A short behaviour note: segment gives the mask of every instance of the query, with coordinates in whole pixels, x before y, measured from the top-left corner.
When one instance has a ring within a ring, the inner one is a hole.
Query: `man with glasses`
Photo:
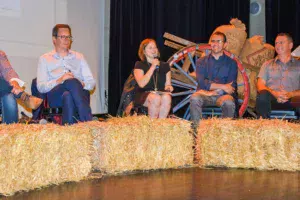
[[[63,112],[62,115],[62,124],[72,124],[78,121],[88,121],[92,120],[91,109],[89,103],[89,91],[93,90],[95,86],[95,81],[88,64],[81,53],[70,50],[71,44],[73,40],[70,26],[66,24],[57,24],[52,31],[52,39],[54,46],[54,50],[41,56],[39,60],[37,75],[37,87],[40,93],[47,93],[47,96],[50,107],[62,107]],[[78,113],[78,119],[74,117]]]
[[[275,42],[275,48],[277,55],[275,58],[268,61],[263,64],[258,75],[257,86],[258,94],[256,104],[256,109],[258,117],[266,118],[270,118],[271,108],[286,109],[300,108],[299,102],[300,92],[300,61],[291,56],[291,51],[293,47],[293,39],[289,34],[285,33],[281,33],[276,36]]]
[[[197,128],[200,120],[202,116],[202,108],[206,106],[216,106],[221,107],[222,111],[222,117],[226,117],[233,118],[235,114],[236,108],[235,104],[237,95],[236,91],[237,89],[237,63],[231,58],[224,54],[224,50],[227,45],[226,37],[224,33],[220,32],[215,32],[211,37],[210,43],[211,47],[211,54],[207,56],[201,58],[197,61],[196,74],[196,78],[198,83],[198,87],[196,92],[191,96],[190,103],[190,109],[191,117],[193,124],[193,128]]]

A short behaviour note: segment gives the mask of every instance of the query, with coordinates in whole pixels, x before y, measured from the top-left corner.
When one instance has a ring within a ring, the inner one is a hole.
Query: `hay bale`
[[[68,181],[78,181],[87,176],[91,169],[90,157],[91,145],[91,134],[86,133],[71,126],[59,126],[51,124],[42,125],[11,124],[13,125],[0,125],[0,193],[4,195],[11,195],[18,191],[25,191],[46,186],[52,184],[57,184]]]
[[[197,157],[200,166],[213,166],[217,167],[221,166],[237,168],[254,168],[264,170],[271,170],[275,169],[279,170],[296,171],[300,171],[300,125],[278,120],[244,120],[211,119],[209,120],[202,120],[198,131],[197,146]]]
[[[134,170],[144,170],[157,169],[176,168],[193,164],[193,137],[190,131],[190,123],[184,120],[172,119],[151,119],[145,116],[134,116],[136,117],[112,118],[105,123],[93,122],[89,122],[88,125],[92,130],[94,138],[94,145],[95,151],[92,157],[93,168],[111,174],[133,171]]]
[[[240,54],[240,58],[244,64],[245,63],[246,63],[251,65],[259,69],[262,65],[265,62],[273,58],[274,58],[275,53],[275,49],[272,45],[264,43],[263,40],[263,36],[256,35],[246,40],[242,50]]]
[[[219,31],[225,34],[227,39],[228,44],[226,48],[227,51],[229,51],[234,54],[238,57],[239,56],[242,49],[245,41],[247,37],[246,29],[245,24],[244,24],[239,20],[236,18],[235,18],[230,21],[230,24],[232,25],[223,25],[216,28],[213,33],[217,31]],[[210,39],[209,42],[211,39],[210,37]]]

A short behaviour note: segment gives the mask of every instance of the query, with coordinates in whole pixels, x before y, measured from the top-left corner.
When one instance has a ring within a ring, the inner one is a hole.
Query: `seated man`
[[[2,51],[0,51],[0,102],[3,122],[7,124],[14,123],[18,123],[18,109],[17,105],[16,98],[20,99],[24,103],[27,108],[35,109],[42,103],[42,99],[37,98],[29,95],[23,91],[22,87],[24,84],[24,82],[20,80],[17,74],[10,64],[9,60],[7,58],[6,54]]]
[[[88,65],[82,54],[74,51],[70,50],[72,40],[71,29],[69,25],[65,24],[57,24],[52,31],[52,39],[54,46],[54,50],[41,56],[39,60],[37,75],[37,87],[40,93],[47,93],[48,102],[50,107],[63,107],[62,120],[62,124],[72,124],[78,121],[88,121],[92,120],[92,115],[89,103],[89,90],[93,90],[95,86],[95,81]],[[77,112],[79,118],[77,121],[74,117]]]
[[[260,70],[258,77],[257,83],[257,87],[258,93],[256,104],[256,109],[258,117],[266,118],[270,118],[271,109],[274,108],[284,109],[299,108],[300,86],[300,61],[293,58],[291,54],[291,50],[293,47],[293,39],[289,34],[285,33],[281,33],[277,35],[275,42],[275,49],[277,53],[277,57],[264,63]]]
[[[207,106],[217,106],[221,107],[222,111],[222,117],[228,117],[233,118],[235,114],[236,109],[235,100],[237,96],[236,89],[237,91],[237,63],[232,59],[224,54],[224,50],[227,44],[225,34],[221,32],[216,32],[212,35],[210,44],[211,46],[211,54],[202,58],[197,61],[196,77],[198,84],[198,88],[196,92],[191,96],[190,103],[190,109],[191,117],[193,124],[193,128],[197,128],[200,120],[202,116],[202,107]]]

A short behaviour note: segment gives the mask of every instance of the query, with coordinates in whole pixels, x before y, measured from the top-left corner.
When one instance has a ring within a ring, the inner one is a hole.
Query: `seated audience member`
[[[281,33],[277,35],[275,42],[275,48],[277,55],[275,58],[265,62],[261,68],[258,76],[257,85],[258,94],[256,104],[256,109],[258,117],[266,118],[270,118],[271,109],[277,108],[280,109],[286,109],[299,108],[300,90],[300,61],[292,57],[291,52],[293,45],[293,39],[289,34],[285,33]]]
[[[134,100],[134,106],[144,106],[148,108],[148,113],[151,118],[165,118],[168,116],[171,106],[171,96],[170,92],[172,92],[173,88],[171,85],[171,74],[170,67],[168,63],[159,61],[159,51],[157,47],[156,42],[152,39],[146,39],[141,42],[138,52],[139,57],[142,61],[137,61],[133,71],[134,77],[138,85],[135,95]]]
[[[24,81],[20,80],[18,75],[12,67],[6,55],[3,51],[0,51],[0,101],[2,117],[2,121],[7,124],[14,123],[18,123],[18,108],[17,104],[16,99],[20,99],[24,104],[27,108],[36,109],[42,103],[42,99],[38,98],[32,96],[27,94],[22,88]]]
[[[202,117],[202,108],[206,106],[216,106],[221,107],[222,111],[222,117],[234,118],[236,112],[237,84],[237,72],[238,74],[237,63],[232,59],[224,54],[224,50],[227,45],[226,36],[223,32],[215,32],[212,36],[210,41],[211,49],[211,54],[201,58],[197,61],[196,74],[196,78],[198,83],[198,87],[196,92],[191,96],[190,103],[190,107],[191,119],[193,123],[193,128],[197,128]]]
[[[88,121],[92,120],[92,116],[89,98],[89,91],[94,89],[95,85],[95,81],[88,65],[83,55],[80,53],[70,50],[72,39],[71,29],[69,25],[65,24],[57,24],[52,31],[52,39],[54,46],[54,50],[41,56],[39,60],[37,75],[37,87],[40,93],[47,93],[48,102],[50,107],[62,107],[62,124],[72,124],[78,121]],[[78,115],[78,119],[74,116]]]

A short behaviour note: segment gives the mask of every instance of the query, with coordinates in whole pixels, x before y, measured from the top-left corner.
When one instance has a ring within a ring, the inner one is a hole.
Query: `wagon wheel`
[[[196,91],[198,83],[195,78],[196,61],[203,53],[206,55],[210,52],[211,48],[209,44],[199,44],[186,47],[182,49],[169,58],[168,63],[172,66],[171,70],[172,74],[172,85],[175,89],[172,95],[174,104],[173,109],[174,114],[181,112],[184,119],[190,119],[189,100],[192,94]],[[238,99],[241,104],[239,111],[239,117],[242,117],[245,112],[247,108],[250,94],[249,82],[248,77],[244,68],[241,62],[231,53],[227,51],[224,51],[225,54],[233,59],[237,62],[238,69],[242,75],[243,79],[244,93],[244,99]],[[237,86],[241,86],[240,84]],[[175,102],[175,98],[177,98]]]

